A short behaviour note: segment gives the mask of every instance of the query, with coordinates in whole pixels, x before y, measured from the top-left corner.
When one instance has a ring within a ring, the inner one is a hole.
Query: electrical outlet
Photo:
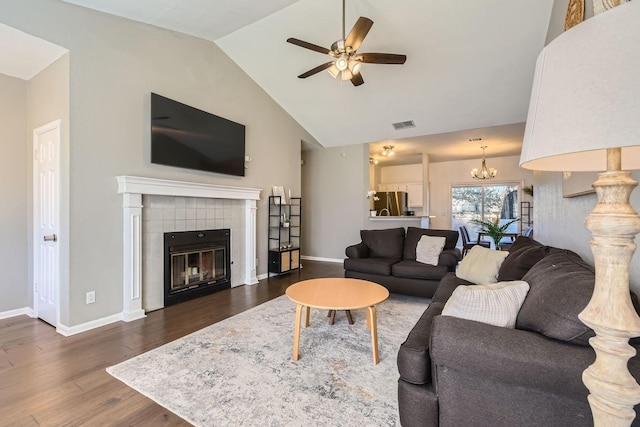
[[[90,304],[95,303],[95,291],[90,291],[86,293],[86,304]]]

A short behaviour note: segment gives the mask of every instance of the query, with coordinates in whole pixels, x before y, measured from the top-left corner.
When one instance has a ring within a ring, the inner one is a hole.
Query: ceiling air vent
[[[415,127],[415,124],[413,120],[408,120],[410,121],[406,121],[394,123],[392,124],[395,130],[399,130],[404,129],[411,128]]]

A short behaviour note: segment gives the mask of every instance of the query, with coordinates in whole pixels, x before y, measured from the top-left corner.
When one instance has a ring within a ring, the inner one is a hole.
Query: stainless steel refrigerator
[[[374,202],[374,206],[378,216],[401,216],[407,209],[408,192],[395,191],[393,192],[377,192],[376,196],[380,199]]]

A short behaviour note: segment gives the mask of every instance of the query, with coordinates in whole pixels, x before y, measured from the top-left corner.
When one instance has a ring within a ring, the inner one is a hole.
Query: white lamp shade
[[[537,61],[520,163],[526,169],[553,171],[606,171],[606,149],[622,147],[622,170],[640,169],[640,1],[632,1],[595,16],[563,33],[542,50]]]

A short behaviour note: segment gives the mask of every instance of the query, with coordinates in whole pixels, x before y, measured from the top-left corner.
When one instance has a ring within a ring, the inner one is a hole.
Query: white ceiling
[[[29,80],[67,52],[67,49],[61,47],[8,26],[4,24],[0,24],[0,73],[25,80]]]
[[[335,80],[325,71],[301,81],[296,75],[327,61],[327,56],[286,43],[287,37],[294,37],[327,47],[341,35],[341,2],[337,0],[301,0],[291,6],[215,41],[221,48],[324,146],[336,146],[427,135],[516,123],[525,121],[537,55],[544,45],[553,0],[494,0],[490,2],[473,0],[441,1],[413,0],[394,1],[382,0],[353,0],[347,2],[347,28],[351,27],[359,16],[366,16],[376,22],[358,52],[405,53],[408,58],[405,65],[385,65],[363,64],[362,71],[365,85],[354,87],[349,83]],[[416,128],[395,131],[391,123],[413,119]]]
[[[290,36],[329,48],[341,35],[341,0],[65,0],[65,1],[210,40],[222,49],[324,147],[383,141],[409,151],[431,152],[432,161],[480,157],[480,145],[488,145],[487,157],[519,154],[536,57],[544,45],[553,0],[456,0],[347,0],[346,5],[347,33],[360,15],[375,21],[358,52],[402,53],[409,57],[404,65],[363,64],[362,71],[365,84],[359,87],[334,79],[325,71],[303,80],[297,75],[329,60],[328,56],[285,43]],[[413,119],[416,128],[395,131],[391,123]],[[483,137],[482,143],[469,143],[468,138]]]

